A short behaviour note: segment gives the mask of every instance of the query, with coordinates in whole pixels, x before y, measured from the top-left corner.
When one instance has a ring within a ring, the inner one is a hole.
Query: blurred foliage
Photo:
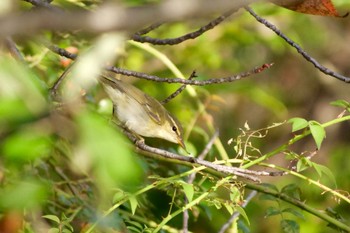
[[[0,226],[18,226],[18,232],[151,232],[163,223],[162,232],[178,232],[182,227],[182,212],[185,205],[189,212],[189,231],[194,232],[217,232],[235,210],[247,215],[232,224],[231,230],[237,229],[241,232],[339,232],[324,221],[272,195],[261,193],[243,211],[239,207],[249,190],[244,187],[246,181],[222,179],[201,171],[192,184],[185,183],[187,176],[196,171],[190,168],[145,157],[133,152],[133,147],[110,119],[111,105],[101,87],[97,84],[83,91],[78,101],[63,102],[49,90],[66,68],[60,56],[50,51],[39,42],[44,39],[63,48],[74,47],[80,54],[90,49],[96,38],[76,32],[44,32],[34,38],[17,40],[26,64],[16,61],[7,52],[1,51],[0,69]],[[241,9],[223,23],[199,37],[174,46],[152,46],[168,57],[186,77],[196,69],[199,80],[215,77],[224,77],[243,72],[266,63],[275,63],[272,68],[257,75],[228,84],[194,87],[197,97],[186,91],[165,106],[183,122],[191,152],[196,156],[208,142],[215,128],[219,129],[222,148],[217,144],[208,154],[207,160],[222,159],[224,152],[232,159],[244,159],[240,165],[246,165],[282,146],[287,147],[262,162],[281,167],[296,166],[298,174],[276,177],[262,177],[267,189],[290,196],[326,213],[349,226],[350,213],[349,204],[334,194],[338,191],[348,198],[350,171],[346,158],[349,154],[350,121],[335,122],[347,105],[330,106],[330,102],[341,99],[348,105],[349,98],[347,85],[321,73],[297,54],[295,50]],[[320,62],[342,74],[350,75],[348,39],[350,35],[349,19],[331,18],[299,14],[268,3],[253,4],[255,11],[273,23]],[[165,77],[173,77],[171,70],[158,58],[130,43],[126,43],[115,65],[124,68]],[[207,19],[163,25],[147,35],[159,38],[167,38],[180,36],[205,24]],[[159,100],[164,99],[180,86],[130,79],[132,83]],[[94,9],[103,1],[57,0],[54,4],[66,9]],[[173,144],[154,139],[146,139],[148,144],[178,152]],[[348,0],[333,1],[339,11],[344,12],[350,9]],[[296,135],[306,133],[310,128],[312,136],[294,142],[288,147],[289,140]],[[145,1],[120,1],[131,6],[138,6]],[[21,2],[18,7],[23,11],[31,9],[30,4]],[[272,125],[291,119],[293,124]],[[322,184],[329,187],[333,193],[322,188]],[[68,80],[63,84],[68,86],[73,84]]]

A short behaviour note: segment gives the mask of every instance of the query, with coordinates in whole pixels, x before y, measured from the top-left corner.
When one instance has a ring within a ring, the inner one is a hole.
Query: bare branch
[[[350,83],[350,77],[344,76],[336,72],[331,70],[320,64],[317,60],[312,57],[302,49],[300,45],[297,44],[297,43],[290,39],[279,30],[276,26],[264,19],[257,15],[250,7],[246,6],[245,8],[256,20],[270,29],[283,39],[290,45],[296,49],[298,53],[302,55],[307,61],[311,63],[319,70],[323,73],[327,75],[331,76],[346,83]]]
[[[177,154],[164,150],[146,145],[143,140],[138,139],[132,134],[125,130],[124,132],[129,138],[129,139],[135,143],[136,147],[142,151],[157,155],[166,159],[174,160],[182,162],[187,165],[203,166],[221,174],[231,175],[240,177],[260,183],[261,181],[257,176],[277,176],[281,175],[280,173],[261,171],[248,170],[246,169],[235,167],[218,164],[204,160],[205,159],[191,157],[189,156],[185,156]]]
[[[160,103],[165,104],[167,103],[172,99],[176,97],[178,95],[186,88],[186,84],[184,84],[173,93],[165,99]],[[192,80],[193,78],[197,77],[196,72],[197,71],[193,71],[188,79],[188,80]]]
[[[218,78],[213,78],[206,80],[189,80],[178,78],[164,78],[135,71],[128,70],[120,68],[112,67],[107,67],[107,70],[120,74],[128,76],[132,76],[134,77],[157,82],[178,83],[201,86],[215,84],[219,84],[232,82],[251,76],[251,75],[259,73],[271,67],[274,64],[270,63],[272,64],[263,64],[262,66],[253,68],[252,70],[240,73],[240,74],[233,75],[228,77]]]
[[[11,37],[9,37],[5,39],[5,44],[12,56],[16,59],[22,62],[24,62],[24,58],[20,51],[18,49],[16,44]]]
[[[50,44],[47,42],[43,42],[46,47],[47,47],[53,52],[67,58],[74,60],[77,58],[77,55],[69,52],[68,51],[57,46],[56,45]]]
[[[256,67],[249,71],[227,77],[219,78],[213,78],[206,80],[195,80],[176,78],[162,78],[154,75],[150,75],[145,73],[129,70],[112,66],[106,67],[106,69],[117,74],[121,74],[127,76],[131,76],[142,79],[158,82],[175,83],[179,83],[189,85],[194,85],[201,86],[215,84],[219,84],[233,82],[250,76],[264,71],[265,70],[270,68],[274,64],[272,63],[268,64],[264,64],[259,67]],[[78,55],[70,53],[69,52],[55,45],[50,45],[46,44],[47,47],[52,51],[62,56],[75,60]]]
[[[110,2],[103,4],[94,11],[79,10],[66,12],[60,12],[48,10],[44,8],[21,14],[15,13],[11,13],[4,15],[0,18],[0,37],[16,35],[31,35],[43,30],[69,31],[74,30],[82,30],[82,31],[96,34],[114,31],[122,31],[130,33],[154,22],[154,18],[161,22],[167,22],[182,21],[188,19],[193,19],[204,18],[214,13],[222,12],[228,9],[237,9],[250,4],[258,0],[223,0],[219,1],[205,0],[169,0],[158,3],[160,4],[147,5],[139,7],[126,7],[114,2]]]
[[[143,43],[147,42],[156,45],[172,45],[181,43],[186,40],[193,39],[197,38],[198,37],[207,31],[212,29],[216,26],[220,24],[222,22],[228,17],[238,10],[239,9],[235,9],[227,12],[222,15],[196,31],[192,32],[176,38],[172,38],[162,39],[149,37],[145,36],[140,36],[142,35],[135,33],[132,37],[133,40]]]
[[[156,29],[162,25],[164,23],[154,23],[149,26],[135,33],[134,35],[138,35],[139,36],[149,33],[151,31]]]

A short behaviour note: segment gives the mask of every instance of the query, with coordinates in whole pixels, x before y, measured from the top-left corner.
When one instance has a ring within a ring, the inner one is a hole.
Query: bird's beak
[[[190,154],[187,150],[183,140],[184,139],[180,138],[178,140],[178,144],[189,154]]]

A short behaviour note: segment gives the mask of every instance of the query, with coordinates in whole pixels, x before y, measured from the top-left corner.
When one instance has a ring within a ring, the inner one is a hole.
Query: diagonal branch
[[[333,71],[322,65],[314,58],[312,57],[302,49],[300,45],[299,45],[295,42],[282,33],[276,26],[269,22],[265,19],[262,18],[253,11],[250,7],[246,6],[245,8],[256,20],[270,29],[283,39],[290,45],[296,49],[298,53],[302,55],[307,61],[311,63],[319,70],[323,73],[327,75],[331,76],[346,83],[350,83],[350,77],[344,76],[334,71]]]
[[[227,11],[227,12],[215,19],[211,21],[206,25],[195,31],[176,38],[170,38],[164,39],[154,38],[146,36],[141,36],[141,34],[137,33],[132,36],[132,40],[137,41],[143,43],[147,42],[156,45],[172,45],[182,43],[182,42],[190,39],[194,39],[198,37],[207,31],[212,29],[216,26],[220,24],[222,22],[228,17],[238,10],[239,9],[235,9],[233,10]],[[152,30],[154,29],[153,27]]]

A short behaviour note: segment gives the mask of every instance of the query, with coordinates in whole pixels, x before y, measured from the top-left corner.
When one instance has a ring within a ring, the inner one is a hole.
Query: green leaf
[[[4,157],[10,162],[21,163],[31,161],[46,155],[49,154],[51,147],[51,139],[49,134],[43,130],[24,129],[15,133],[8,137],[4,141],[3,148]]]
[[[109,192],[111,187],[123,187],[123,189],[127,188],[131,191],[136,188],[141,179],[142,170],[140,162],[137,160],[137,156],[134,156],[125,140],[125,138],[102,117],[93,112],[86,110],[88,111],[81,111],[79,115],[77,115],[75,119],[79,126],[79,134],[80,138],[78,148],[75,149],[81,153],[75,153],[75,157],[73,157],[73,166],[83,171],[90,171],[92,170],[99,186],[101,192]]]
[[[69,229],[64,229],[63,228],[62,233],[72,233],[73,231]]]
[[[300,187],[293,183],[294,184],[289,184],[285,186],[281,189],[281,193],[283,193],[298,200],[302,199],[300,198],[301,194],[301,190]]]
[[[297,162],[297,172],[303,171],[304,170],[312,166],[312,162],[307,158],[303,157]]]
[[[117,190],[113,197],[113,203],[116,203],[121,200],[125,197],[126,197],[126,194],[121,190]]]
[[[292,123],[292,132],[293,132],[306,128],[308,126],[308,122],[305,119],[301,118],[292,118],[287,121],[290,123]]]
[[[180,182],[179,182],[182,187],[185,194],[189,202],[191,202],[193,198],[194,192],[194,190],[193,185],[182,181]]]
[[[138,202],[135,196],[130,196],[129,199],[130,204],[131,208],[131,211],[133,215],[135,214],[138,204]]]
[[[281,214],[281,211],[278,209],[274,207],[271,206],[267,208],[265,216],[268,217]]]
[[[134,221],[124,221],[127,223],[134,226],[135,227],[139,229],[142,229],[143,228],[142,224],[138,223],[140,222]]]
[[[48,230],[48,233],[60,233],[60,229],[56,228],[52,228]]]
[[[46,115],[48,115],[48,105],[46,100],[47,96],[46,89],[39,80],[38,77],[33,74],[24,63],[16,61],[9,56],[0,56],[0,125],[1,133],[8,132],[12,133],[21,128],[22,125],[28,126],[27,122],[34,122],[41,119]],[[34,131],[40,128],[40,124],[37,124],[35,128],[30,130]],[[17,144],[18,147],[21,147],[21,144]]]
[[[36,208],[42,203],[47,201],[48,190],[46,186],[35,180],[23,180],[25,181],[15,182],[11,185],[9,185],[5,188],[0,190],[0,209],[4,208],[5,209],[11,209]],[[25,198],[22,196],[25,195]]]
[[[280,222],[281,226],[281,229],[282,227],[283,232],[288,233],[299,233],[300,231],[300,227],[298,223],[292,220],[284,219]]]
[[[127,226],[127,228],[130,232],[141,233],[142,233],[142,230],[139,229],[135,227],[131,226]]]
[[[285,158],[288,160],[293,160],[299,158],[299,155],[296,153],[292,151],[287,151],[289,152],[285,152]]]
[[[333,101],[330,103],[333,107],[334,106],[345,108],[349,108],[350,107],[350,103],[348,101],[344,100],[335,100],[337,101]]]
[[[241,197],[241,193],[239,189],[235,186],[232,186],[230,189],[230,199],[233,203],[237,203],[239,202]]]
[[[336,181],[335,177],[332,172],[329,168],[323,165],[318,164],[316,163],[312,163],[312,166],[316,171],[321,178],[322,173],[323,174],[324,174],[330,179],[332,183],[336,186]]]
[[[236,206],[235,209],[244,219],[249,226],[250,224],[250,222],[248,217],[245,211],[242,207],[238,206]]]
[[[284,213],[289,213],[293,215],[302,219],[305,219],[304,215],[299,211],[296,209],[290,208],[286,208],[281,211]]]
[[[57,216],[53,215],[46,215],[42,216],[42,217],[53,221],[57,223],[60,223],[61,222],[59,218]]]
[[[225,208],[226,208],[230,215],[232,215],[234,211],[233,206],[232,208],[232,204],[226,203],[223,204]]]
[[[317,147],[317,149],[320,149],[322,142],[324,139],[326,135],[326,133],[324,129],[321,125],[321,124],[315,121],[310,121],[309,124],[310,130],[313,137],[316,143]]]

